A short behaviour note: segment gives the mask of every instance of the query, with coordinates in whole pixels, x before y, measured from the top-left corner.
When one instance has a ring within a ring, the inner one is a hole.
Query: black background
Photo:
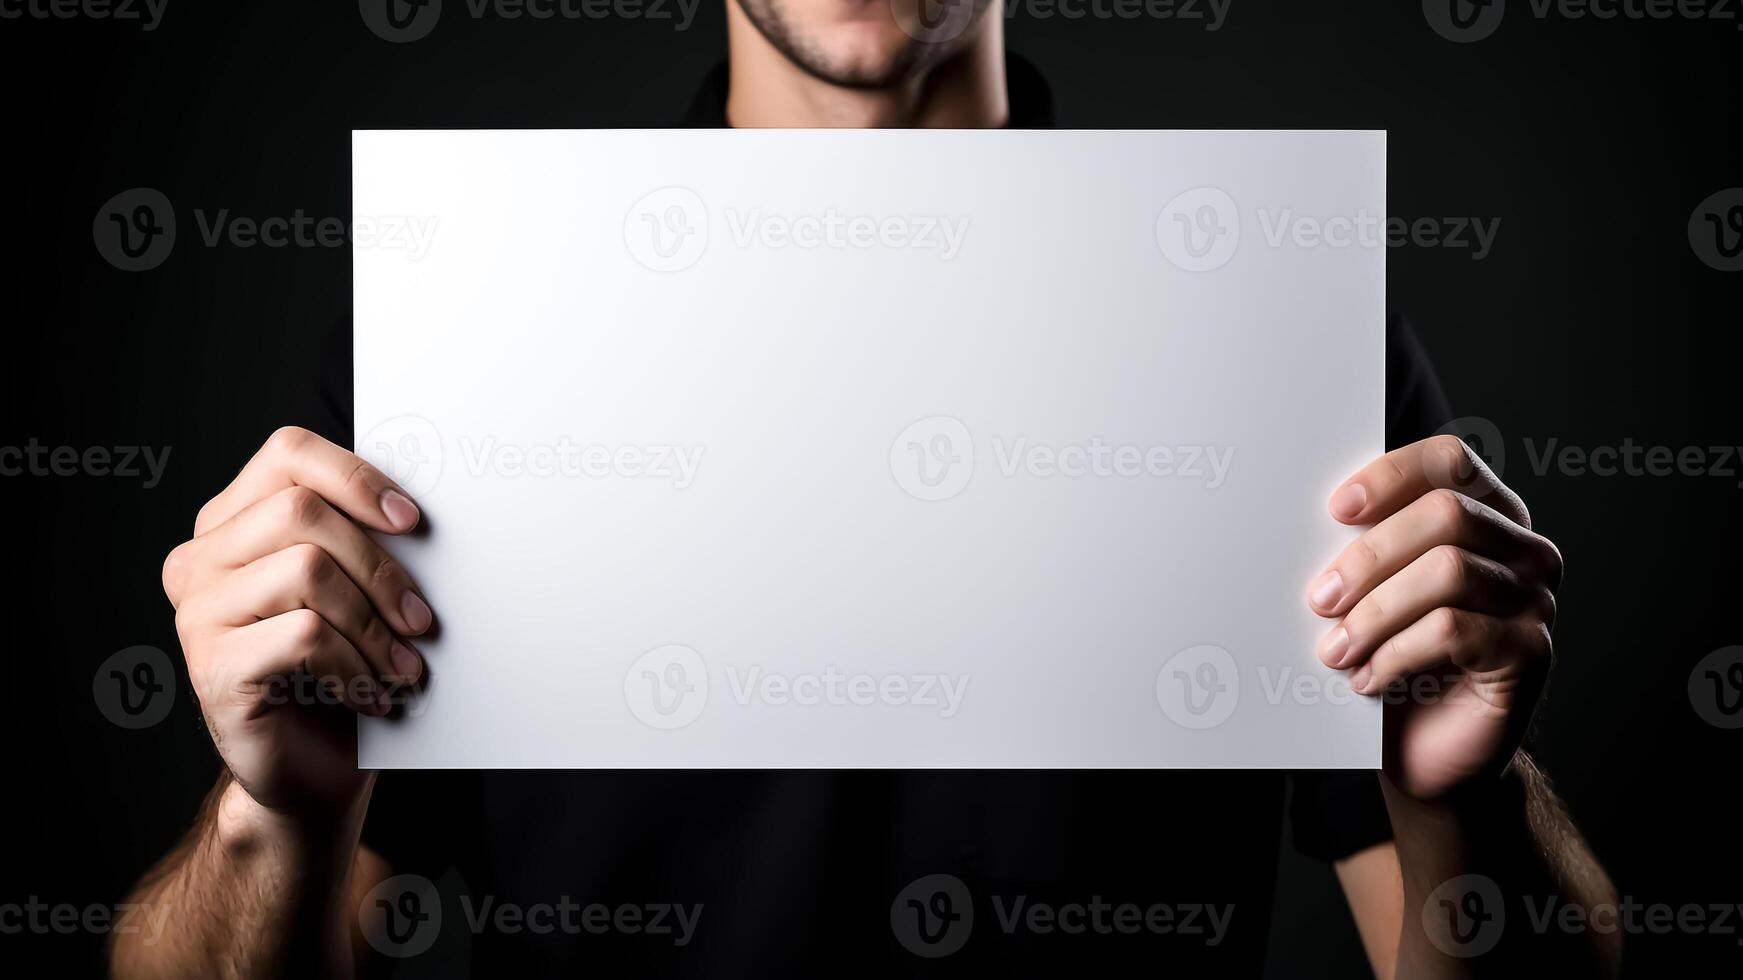
[[[1567,556],[1555,680],[1540,712],[1534,749],[1624,896],[1673,905],[1743,901],[1735,793],[1743,734],[1703,723],[1686,693],[1691,669],[1707,653],[1743,641],[1736,619],[1740,477],[1630,477],[1534,471],[1525,444],[1709,446],[1742,443],[1730,334],[1738,329],[1739,274],[1711,270],[1692,251],[1686,225],[1704,198],[1743,183],[1736,131],[1740,22],[1539,19],[1517,0],[1494,37],[1461,46],[1436,35],[1417,2],[1235,0],[1221,29],[1170,19],[1039,19],[1027,8],[1008,19],[1008,44],[1040,67],[1054,87],[1063,126],[1085,128],[1373,128],[1390,130],[1391,213],[1406,217],[1501,219],[1493,252],[1407,246],[1390,251],[1390,305],[1417,323],[1459,413],[1491,419],[1504,435],[1507,477]],[[276,425],[313,370],[319,330],[349,307],[348,249],[204,247],[192,210],[247,216],[347,216],[352,128],[631,127],[675,123],[704,70],[724,53],[723,11],[707,2],[688,31],[662,20],[473,20],[457,0],[429,38],[398,46],[375,37],[349,2],[171,3],[158,29],[90,19],[0,19],[6,349],[4,444],[171,447],[162,485],[115,477],[0,476],[9,525],[5,737],[8,819],[20,822],[0,854],[0,902],[114,903],[181,832],[217,765],[185,687],[169,720],[139,733],[110,726],[92,703],[92,671],[115,650],[148,643],[179,659],[171,614],[157,581],[163,555],[189,533],[193,515]],[[1273,974],[1359,975],[1361,956],[1328,869],[1292,859],[1280,881]],[[144,185],[166,193],[182,225],[176,251],[159,269],[130,274],[109,266],[92,246],[92,217],[117,192]],[[1632,937],[1631,973],[1694,965],[1734,975],[1743,953],[1737,934]],[[0,961],[47,954],[76,974],[100,970],[100,936],[0,935]]]

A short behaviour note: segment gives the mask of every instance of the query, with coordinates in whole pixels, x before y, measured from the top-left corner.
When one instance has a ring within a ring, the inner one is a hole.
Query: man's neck
[[[989,4],[981,31],[964,49],[913,79],[888,89],[857,89],[834,85],[807,73],[778,50],[760,33],[735,0],[727,0],[729,51],[729,77],[726,113],[729,126],[745,128],[992,128],[1006,125],[1010,117],[999,3]]]

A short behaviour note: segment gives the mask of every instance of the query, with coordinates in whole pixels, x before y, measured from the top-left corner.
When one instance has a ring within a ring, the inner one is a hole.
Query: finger
[[[1531,520],[1523,501],[1500,481],[1477,454],[1455,436],[1439,435],[1397,449],[1368,464],[1338,487],[1328,504],[1333,517],[1345,524],[1375,524],[1396,512],[1435,488],[1453,489],[1485,503],[1512,520],[1529,529]]]
[[[1335,668],[1353,669],[1389,638],[1437,607],[1448,606],[1482,613],[1510,615],[1532,607],[1548,621],[1553,615],[1553,595],[1545,588],[1529,585],[1507,566],[1454,546],[1443,545],[1433,548],[1373,589],[1321,640],[1318,653],[1323,663]]]
[[[292,486],[304,487],[320,495],[332,505],[362,524],[386,533],[404,533],[416,526],[420,513],[408,494],[372,464],[308,430],[288,426],[274,432],[231,484],[203,507],[196,520],[195,536],[218,527],[249,506]]]
[[[333,509],[315,491],[294,485],[244,509],[228,522],[189,543],[194,553],[189,564],[206,569],[235,569],[273,553],[301,544],[313,544],[330,556],[353,583],[360,587],[378,612],[400,635],[419,636],[432,625],[432,612],[415,589],[408,573],[364,531]]]
[[[1562,568],[1561,555],[1550,540],[1523,527],[1487,505],[1447,488],[1429,491],[1367,531],[1349,545],[1309,586],[1309,605],[1322,616],[1343,615],[1374,588],[1438,545],[1453,545],[1508,565],[1527,578],[1545,582],[1550,589],[1559,587]]]
[[[344,637],[314,611],[301,608],[225,633],[217,641],[213,658],[195,668],[190,665],[190,675],[203,704],[240,703],[259,713],[287,704],[300,704],[320,698],[323,703],[340,704],[360,713],[379,716],[389,711],[382,686],[377,682],[369,666]]]
[[[239,628],[298,609],[312,609],[347,640],[379,677],[398,682],[414,682],[421,671],[421,658],[411,646],[398,638],[360,589],[325,551],[313,544],[294,545],[244,565],[190,599],[182,609],[188,619],[228,629]]]
[[[1540,619],[1531,616],[1497,617],[1449,607],[1438,607],[1389,639],[1370,658],[1350,674],[1351,688],[1360,694],[1374,695],[1449,661],[1467,673],[1481,675],[1512,667],[1528,667],[1548,660],[1552,651],[1549,632]]]

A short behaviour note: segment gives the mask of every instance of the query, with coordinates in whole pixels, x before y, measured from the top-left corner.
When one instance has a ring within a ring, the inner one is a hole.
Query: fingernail
[[[1341,520],[1352,520],[1361,513],[1368,499],[1367,492],[1362,484],[1349,484],[1338,490],[1330,501],[1330,508],[1334,516]]]
[[[1335,607],[1343,595],[1344,585],[1341,575],[1337,570],[1333,569],[1322,573],[1311,586],[1310,599],[1315,607],[1328,610]]]
[[[1340,626],[1329,632],[1322,640],[1320,644],[1319,655],[1322,662],[1334,668],[1341,667],[1349,648],[1349,635],[1345,629]]]
[[[390,489],[381,493],[380,506],[385,516],[396,531],[405,532],[415,526],[419,518],[418,508],[411,500],[396,490]]]
[[[421,667],[421,659],[410,647],[399,641],[395,641],[391,650],[391,660],[396,673],[407,680],[416,679]]]
[[[1360,694],[1365,694],[1367,684],[1372,675],[1371,663],[1364,663],[1350,675],[1350,683],[1353,690]]]
[[[420,634],[429,628],[433,620],[433,613],[425,601],[414,592],[408,590],[402,598],[401,612],[411,634]]]

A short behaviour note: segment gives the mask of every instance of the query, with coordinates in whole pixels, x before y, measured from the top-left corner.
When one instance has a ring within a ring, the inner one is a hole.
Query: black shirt
[[[1258,976],[1262,969],[1280,836],[1287,811],[1296,848],[1332,860],[1390,837],[1374,773],[1147,771],[405,772],[382,773],[365,827],[365,841],[400,872],[442,881],[441,926],[428,958],[470,955],[473,973],[511,977],[642,974],[658,976],[824,976],[1097,974],[1139,963],[1179,975]],[[1422,350],[1400,319],[1388,319],[1387,440],[1394,447],[1425,437],[1448,419],[1447,406]],[[967,935],[959,950],[940,957],[916,956],[899,937],[905,917],[966,910],[924,899],[910,908],[904,888],[931,875],[951,875],[965,890],[973,921],[957,920],[944,942]],[[1014,55],[1008,61],[1013,127],[1051,125],[1052,99],[1038,71]],[[348,334],[343,330],[318,428],[340,444],[351,445]],[[726,78],[723,65],[708,77],[687,117],[692,126],[723,126]]]

